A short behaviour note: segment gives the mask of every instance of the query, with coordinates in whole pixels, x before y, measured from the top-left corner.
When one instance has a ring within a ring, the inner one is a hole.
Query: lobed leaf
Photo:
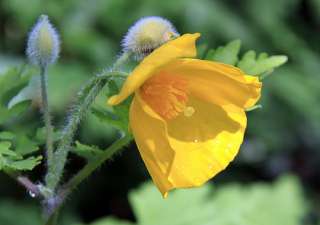
[[[73,153],[77,154],[77,155],[86,159],[89,161],[93,159],[95,159],[100,156],[103,152],[104,151],[95,146],[91,146],[83,144],[78,141],[76,141],[76,145],[75,146],[72,150]]]
[[[24,159],[22,155],[12,150],[11,147],[12,146],[11,142],[6,141],[2,141],[1,143],[0,141],[0,170],[5,169],[3,168],[14,170],[31,170],[36,166],[41,163],[42,156],[32,157],[34,156],[30,157]]]
[[[167,199],[163,199],[158,191],[153,184],[149,183],[142,186],[137,190],[130,193],[129,197],[137,222],[133,223],[127,222],[110,217],[102,219],[90,225],[129,225],[133,224],[142,225],[160,225],[164,224],[177,225],[207,225],[211,224],[228,225],[232,224],[241,225],[253,224],[266,225],[297,225],[301,224],[301,219],[307,214],[308,204],[303,196],[302,188],[298,180],[292,176],[284,176],[272,184],[258,183],[254,183],[250,185],[228,184],[216,188],[206,185],[200,188],[181,190],[171,193]]]
[[[246,73],[250,75],[257,75],[261,76],[265,73],[272,71],[273,69],[278,67],[282,65],[287,62],[288,59],[287,56],[280,55],[276,56],[272,56],[268,57],[267,53],[262,53],[257,56],[259,57],[256,57],[256,53],[255,52],[251,50],[244,54],[244,55],[240,61],[238,62],[237,66],[241,69]]]
[[[209,50],[205,58],[207,60],[209,60],[221,62],[226,64],[235,65],[238,61],[238,56],[240,49],[241,45],[241,41],[239,40],[235,40],[225,45],[227,46],[221,46],[214,50],[214,49]]]
[[[271,74],[274,69],[286,63],[288,59],[287,56],[281,55],[270,56],[266,53],[261,53],[257,56],[255,51],[251,50],[246,52],[240,60],[239,54],[241,45],[241,43],[239,40],[231,41],[231,42],[224,46],[221,46],[216,49],[210,49],[207,54],[205,58],[206,60],[210,60],[232,65],[237,66],[247,74],[252,75],[259,76],[263,78]]]

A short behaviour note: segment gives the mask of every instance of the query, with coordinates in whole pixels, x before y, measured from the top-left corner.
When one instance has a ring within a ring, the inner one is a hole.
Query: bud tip
[[[41,15],[29,34],[27,43],[27,47],[26,52],[29,59],[33,64],[40,66],[46,66],[53,63],[57,60],[60,50],[60,45],[59,36],[57,32],[53,26],[50,22],[47,15]]]

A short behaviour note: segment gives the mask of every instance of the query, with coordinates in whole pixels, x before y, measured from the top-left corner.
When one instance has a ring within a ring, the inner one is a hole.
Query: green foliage
[[[0,125],[3,124],[16,117],[23,112],[28,108],[30,102],[23,101],[16,105],[9,108],[8,106],[11,99],[18,93],[20,89],[26,85],[30,76],[30,71],[25,71],[22,67],[21,69],[13,68],[0,75]]]
[[[11,149],[11,143],[7,141],[1,141],[0,144],[0,170],[4,169],[19,170],[31,170],[41,162],[42,156],[35,157],[31,157],[23,158],[22,154],[20,154],[16,152]]]
[[[40,77],[38,76],[32,76],[32,77],[26,86],[20,90],[18,94],[12,98],[8,104],[8,107],[9,109],[13,107],[18,104],[28,100],[30,101],[38,99],[40,99],[40,95],[39,97],[40,91]]]
[[[36,141],[39,145],[41,144],[45,144],[46,138],[46,128],[44,127],[40,127],[42,128],[37,128],[34,139],[35,139],[35,143]],[[59,131],[54,131],[53,134],[53,141],[57,141],[59,139],[60,135],[61,135]]]
[[[287,56],[277,55],[279,56],[269,56],[265,53],[260,53],[257,58],[255,51],[251,50],[245,53],[239,61],[239,55],[241,44],[240,40],[236,40],[226,44],[228,45],[218,47],[216,50],[210,49],[204,59],[221,62],[227,64],[234,65],[240,68],[246,73],[250,75],[255,75],[263,78],[271,73],[273,69],[282,65],[287,62]]]
[[[265,53],[260,53],[258,57],[256,57],[256,54],[253,50],[246,52],[242,58],[238,63],[237,66],[240,68],[245,72],[250,75],[260,75],[262,78],[264,73],[270,73],[274,70],[273,69],[282,65],[287,62],[287,57],[285,56],[273,56],[267,57],[269,56]]]
[[[37,152],[39,148],[37,143],[29,138],[27,135],[19,133],[14,133],[6,131],[0,131],[0,169],[21,170],[31,170],[41,162],[42,156],[30,156],[30,154]],[[5,125],[11,120],[18,117],[19,115],[27,110],[30,104],[29,99],[23,99],[23,100],[10,105],[10,103],[20,91],[22,89],[28,84],[32,71],[21,68],[22,69],[13,68],[2,74],[0,74],[0,125]]]
[[[111,217],[110,218],[102,219],[98,221],[91,224],[89,225],[133,225],[135,224],[130,222],[124,221],[122,221],[118,219]]]
[[[2,199],[2,200],[0,204],[0,224],[13,225],[23,225],[28,224],[37,225],[41,225],[42,223],[41,217],[38,215],[41,213],[39,208],[33,205],[25,204],[26,203],[17,202],[7,199]],[[17,219],[17,215],[19,215],[19,219]]]
[[[299,225],[306,214],[308,208],[308,204],[303,196],[301,185],[295,177],[291,176],[284,176],[271,185],[263,183],[257,183],[249,185],[229,184],[213,188],[209,184],[197,189],[179,190],[169,194],[168,199],[163,199],[153,184],[149,183],[144,185],[139,189],[130,193],[129,198],[138,223],[131,223],[111,218],[101,219],[91,225],[127,225],[131,224],[148,225],[158,225],[162,224],[179,225],[246,225]]]
[[[240,40],[236,40],[229,43],[225,46],[221,46],[216,49],[210,49],[207,54],[205,58],[205,59],[215,61],[221,62],[227,64],[235,65],[238,61],[238,56],[240,49],[241,45],[241,41]]]
[[[103,152],[102,150],[95,146],[91,146],[83,144],[77,141],[75,146],[72,150],[72,152],[88,160],[89,161],[95,159],[100,156]]]
[[[129,112],[130,104],[132,99],[130,98],[127,99],[122,103],[118,105],[111,108],[107,109],[106,104],[106,100],[113,95],[119,93],[121,87],[123,82],[124,81],[122,76],[115,76],[113,80],[109,81],[107,85],[107,89],[104,96],[105,96],[105,100],[104,105],[101,106],[97,105],[93,107],[92,108],[92,113],[101,120],[100,121],[113,126],[119,130],[124,133],[127,133],[129,130],[128,126],[129,122]]]
[[[28,224],[33,225],[44,225],[43,219],[41,215],[41,209],[37,205],[10,199],[8,198],[3,198],[0,203],[0,225],[24,225]],[[62,221],[59,225],[74,225],[78,220],[66,209],[62,215],[63,218]]]

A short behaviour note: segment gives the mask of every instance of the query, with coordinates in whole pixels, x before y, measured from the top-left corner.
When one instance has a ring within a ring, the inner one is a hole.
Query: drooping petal
[[[254,105],[260,99],[261,85],[257,77],[245,75],[239,68],[224,64],[210,61],[194,59],[176,59],[162,69],[159,73],[169,73],[175,76],[180,76],[189,81],[189,88],[191,93],[201,99],[221,106],[230,110],[234,106],[244,108],[248,108]]]
[[[174,40],[168,42],[157,49],[144,59],[133,71],[128,77],[123,86],[119,94],[111,97],[108,101],[108,104],[112,105],[116,105],[120,103],[139,88],[144,82],[154,74],[156,70],[165,65],[169,63],[173,60],[178,58],[187,57],[196,57],[196,50],[195,41],[199,38],[200,34],[196,33],[194,34],[186,34]]]
[[[164,196],[166,196],[167,191],[173,188],[173,184],[168,180],[170,169],[175,154],[173,150],[170,146],[165,133],[165,125],[159,116],[150,109],[142,100],[138,95],[135,95],[131,104],[130,111],[130,127],[133,134],[141,156],[154,182]]]
[[[239,108],[238,112],[227,113],[219,106],[203,102],[195,98],[190,98],[189,105],[195,110],[192,116],[186,116],[182,113],[176,118],[169,121],[165,121],[146,104],[137,93],[131,106],[130,117],[130,125],[141,155],[154,182],[165,197],[170,189],[199,186],[214,176],[226,167],[233,159],[237,153],[242,142],[246,123],[246,117],[244,111]]]
[[[181,114],[176,118],[166,122],[167,126],[167,137],[171,147],[175,152],[175,157],[170,171],[169,180],[175,184],[175,187],[190,187],[202,185],[205,182],[227,167],[237,154],[242,143],[247,121],[244,110],[239,108],[229,112],[227,112],[219,106],[203,101],[192,96],[189,100],[188,106],[194,109],[192,115]]]

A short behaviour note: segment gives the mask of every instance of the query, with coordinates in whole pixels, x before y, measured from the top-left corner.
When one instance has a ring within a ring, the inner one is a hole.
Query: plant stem
[[[15,172],[7,170],[4,170],[4,172],[10,176],[12,178],[17,181],[20,185],[24,187],[33,198],[36,198],[42,196],[42,194],[38,186],[34,183],[27,177],[19,174]]]
[[[70,150],[74,135],[77,129],[80,122],[101,90],[110,79],[121,72],[112,72],[108,72],[105,74],[100,74],[95,77],[79,92],[78,97],[77,105],[73,107],[73,111],[71,113],[66,125],[63,130],[61,138],[56,151],[54,155],[54,162],[49,169],[48,173],[46,177],[46,186],[54,192],[61,179],[69,150]]]
[[[48,173],[46,177],[46,181],[47,187],[54,191],[59,182],[62,175],[65,163],[66,163],[67,155],[70,149],[75,132],[81,120],[100,91],[103,87],[105,83],[100,80],[92,79],[87,85],[86,87],[82,89],[78,95],[78,103],[74,108],[70,116],[64,129],[63,130],[61,138],[56,151],[54,155],[54,162],[49,169]]]
[[[48,222],[50,221],[54,221],[54,218],[57,217],[58,212],[67,196],[81,183],[91,174],[98,168],[106,161],[110,159],[117,153],[121,150],[122,150],[125,145],[129,144],[132,139],[132,137],[130,134],[126,134],[115,142],[105,150],[104,150],[103,154],[89,162],[68,182],[58,191],[56,198],[59,201],[58,204],[54,205],[54,208],[49,209],[48,214],[48,221],[46,225],[52,224]]]
[[[48,168],[50,168],[52,164],[53,158],[53,128],[51,122],[51,117],[49,108],[48,97],[47,85],[48,81],[47,76],[47,66],[42,65],[41,67],[40,65],[41,88],[42,104],[42,108],[44,119],[46,130],[46,148],[47,164]]]
[[[121,66],[124,63],[129,59],[131,53],[123,53],[115,63],[110,71],[95,76],[78,94],[78,100],[76,105],[71,113],[66,125],[63,130],[58,147],[53,156],[53,162],[50,166],[45,179],[47,188],[52,191],[52,195],[46,197],[44,204],[44,210],[48,219],[47,221],[47,225],[55,225],[57,222],[57,217],[61,206],[66,196],[79,184],[107,159],[111,158],[111,156],[117,152],[126,144],[131,140],[130,136],[125,136],[117,141],[108,148],[103,156],[89,163],[64,187],[68,188],[62,188],[60,192],[56,194],[56,190],[63,174],[64,167],[73,141],[74,135],[80,122],[94,101],[96,97],[108,81],[117,75],[124,76],[125,74],[121,72],[116,72]]]
[[[120,69],[121,66],[131,57],[131,53],[129,52],[123,52],[114,64],[112,68],[112,72],[113,71]]]
[[[110,159],[132,140],[132,136],[130,134],[126,134],[121,138],[116,141],[104,151],[102,155],[93,160],[88,162],[71,180],[63,186],[59,194],[61,194],[63,200],[72,190],[73,190],[83,181],[98,168],[106,161]]]

